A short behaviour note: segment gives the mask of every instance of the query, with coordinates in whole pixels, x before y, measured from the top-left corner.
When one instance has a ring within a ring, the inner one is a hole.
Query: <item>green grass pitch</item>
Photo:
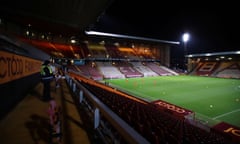
[[[139,97],[148,101],[163,100],[168,102],[196,112],[196,115],[202,116],[214,121],[223,121],[236,126],[240,127],[240,80],[234,79],[213,78],[209,77],[189,76],[182,75],[180,76],[163,76],[155,77],[137,78],[115,79],[110,80],[106,80],[111,85],[131,94],[132,95]]]

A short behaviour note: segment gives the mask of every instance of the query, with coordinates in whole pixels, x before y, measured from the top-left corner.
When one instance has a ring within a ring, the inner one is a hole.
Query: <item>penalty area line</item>
[[[236,109],[236,110],[226,113],[219,115],[213,118],[214,120],[218,118],[223,117],[232,113],[234,113],[240,111],[240,109]]]

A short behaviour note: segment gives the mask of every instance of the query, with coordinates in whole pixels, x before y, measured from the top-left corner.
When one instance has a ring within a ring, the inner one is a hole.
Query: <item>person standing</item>
[[[60,73],[59,69],[55,75],[55,87],[58,88],[60,87],[61,83],[61,71]]]
[[[50,62],[49,60],[45,60],[41,67],[41,71],[40,72],[41,76],[41,80],[43,84],[44,88],[43,86],[43,99],[44,101],[48,101],[51,100],[50,89],[50,84],[54,77],[53,71],[52,70],[50,66]]]

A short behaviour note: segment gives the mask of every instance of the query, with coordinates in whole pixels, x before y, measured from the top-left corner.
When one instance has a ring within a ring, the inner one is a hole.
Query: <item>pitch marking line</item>
[[[219,115],[213,118],[214,120],[221,117],[228,115],[232,113],[234,113],[240,111],[240,109],[238,109],[227,113],[225,113],[221,115]]]

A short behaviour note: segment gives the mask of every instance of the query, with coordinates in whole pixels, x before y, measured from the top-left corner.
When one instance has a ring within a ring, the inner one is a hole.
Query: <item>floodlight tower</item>
[[[188,33],[184,33],[182,37],[182,38],[184,45],[184,64],[186,71],[187,69],[187,53],[188,55],[187,50],[187,43],[189,40],[190,35]]]

